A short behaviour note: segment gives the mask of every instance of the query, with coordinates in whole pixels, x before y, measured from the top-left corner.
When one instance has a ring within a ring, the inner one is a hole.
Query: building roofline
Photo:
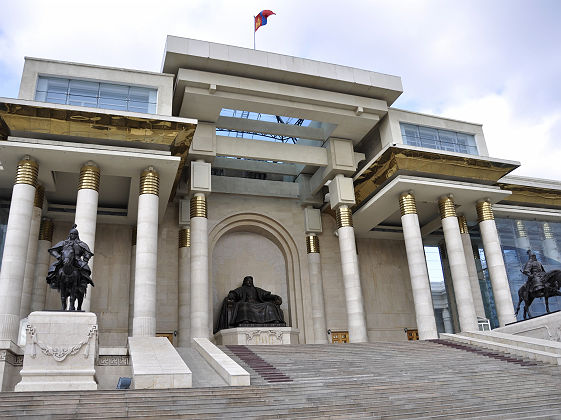
[[[61,64],[82,66],[86,67],[102,69],[121,71],[131,72],[145,74],[160,76],[169,77],[175,77],[173,74],[157,72],[126,68],[109,66],[97,65],[92,64],[59,60],[48,59],[35,57],[25,56],[23,60],[29,60]]]
[[[386,100],[390,105],[404,92],[400,77],[331,63],[224,44],[168,35],[166,41],[162,66],[162,72],[175,73],[181,68],[205,71],[215,73],[226,74],[295,85]]]
[[[478,123],[462,120],[451,118],[445,117],[438,115],[425,113],[414,111],[393,107],[389,107],[388,110],[391,111],[396,111],[419,115],[422,116],[436,118],[444,120],[456,122],[466,124],[482,127],[483,125],[482,123]]]

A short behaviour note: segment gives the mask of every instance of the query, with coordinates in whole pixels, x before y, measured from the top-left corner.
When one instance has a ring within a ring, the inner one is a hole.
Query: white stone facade
[[[489,263],[493,293],[500,293],[497,311],[502,325],[513,318],[506,273],[492,213],[479,224],[475,204],[486,199],[500,217],[532,217],[549,222],[543,254],[555,260],[561,239],[561,183],[554,181],[503,178],[521,164],[489,156],[481,125],[391,108],[403,89],[399,77],[274,54],[169,36],[161,74],[31,58],[26,60],[18,99],[1,99],[0,153],[4,170],[0,172],[0,204],[14,205],[14,214],[0,213],[0,224],[23,234],[5,239],[0,287],[0,357],[1,390],[13,390],[20,377],[22,349],[15,343],[21,313],[33,302],[33,310],[57,310],[61,305],[57,290],[40,288],[47,261],[26,256],[65,239],[75,220],[87,225],[82,240],[90,241],[94,255],[91,264],[95,286],[88,291],[89,310],[97,317],[99,348],[114,348],[113,354],[100,355],[95,367],[101,388],[109,387],[116,377],[144,372],[142,356],[131,366],[126,347],[145,336],[169,350],[170,346],[152,336],[165,335],[174,346],[187,346],[195,339],[222,340],[212,334],[225,296],[240,285],[244,276],[252,275],[257,286],[281,297],[289,342],[302,344],[325,343],[331,332],[346,332],[351,341],[407,340],[407,331],[418,330],[421,339],[435,338],[438,332],[476,329],[477,316],[490,315],[488,293],[483,293],[475,306],[472,295],[482,274],[481,261],[471,255],[471,243],[483,250]],[[145,114],[34,101],[37,79],[41,75],[157,89],[156,114]],[[28,247],[32,215],[33,185],[13,183],[19,161],[27,154],[39,164],[38,182],[45,188],[46,203],[36,214],[53,221],[52,236]],[[408,144],[401,134],[400,123],[419,125],[453,136],[472,135],[478,152],[477,156]],[[438,290],[438,300],[431,297],[423,246],[449,247],[443,255],[446,289]],[[456,209],[465,215],[471,234],[460,237],[456,217],[439,218],[439,197],[453,195]],[[101,172],[99,191],[78,188],[80,168],[92,160]],[[142,193],[142,171],[151,166],[159,175],[159,193]],[[417,207],[401,215],[399,197],[409,191],[415,196]],[[169,379],[155,378],[150,370],[143,387],[157,387]],[[191,241],[178,246],[178,231],[189,225]],[[319,249],[310,249],[305,235],[317,235]],[[190,201],[193,196],[204,197],[204,211]],[[547,190],[549,199],[538,196],[537,191]],[[519,235],[520,247],[531,246]],[[533,194],[518,194],[520,187]],[[238,333],[223,331],[219,337]]]

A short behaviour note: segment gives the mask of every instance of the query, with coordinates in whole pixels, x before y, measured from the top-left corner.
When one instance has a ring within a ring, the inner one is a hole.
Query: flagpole
[[[256,49],[255,42],[255,32],[256,34],[255,25],[255,15],[253,18],[254,37],[254,50]]]

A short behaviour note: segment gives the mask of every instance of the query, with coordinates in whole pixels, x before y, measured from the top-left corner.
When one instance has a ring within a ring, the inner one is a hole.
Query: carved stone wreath
[[[269,337],[273,336],[274,337],[279,340],[282,340],[283,335],[283,331],[267,330],[256,330],[249,332],[245,332],[246,337],[248,341],[252,340],[256,337],[261,335],[262,334],[268,334]]]
[[[65,346],[52,346],[39,342],[36,330],[31,324],[28,324],[26,328],[27,334],[29,334],[32,340],[32,352],[31,357],[36,358],[36,347],[37,345],[46,356],[52,356],[57,362],[61,362],[65,360],[67,356],[77,354],[83,346],[86,345],[84,353],[84,358],[88,359],[89,353],[90,341],[92,337],[96,336],[98,328],[97,325],[92,325],[89,330],[86,338],[75,345]]]

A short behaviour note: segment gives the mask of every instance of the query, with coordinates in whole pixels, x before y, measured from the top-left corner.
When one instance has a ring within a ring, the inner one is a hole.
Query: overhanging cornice
[[[172,191],[172,197],[177,186],[197,124],[197,120],[156,115],[150,116],[144,114],[96,109],[13,99],[0,98],[0,140],[5,140],[8,136],[75,141],[93,144],[108,144],[150,149],[169,150],[173,156],[181,157],[181,161]]]
[[[518,162],[475,156],[471,156],[460,154],[432,151],[417,148],[392,145],[383,150],[367,167],[362,169],[354,179],[356,202],[355,210],[359,208],[366,200],[374,195],[382,187],[398,175],[414,175],[437,179],[474,182],[489,185],[495,184],[501,178],[519,166]]]

